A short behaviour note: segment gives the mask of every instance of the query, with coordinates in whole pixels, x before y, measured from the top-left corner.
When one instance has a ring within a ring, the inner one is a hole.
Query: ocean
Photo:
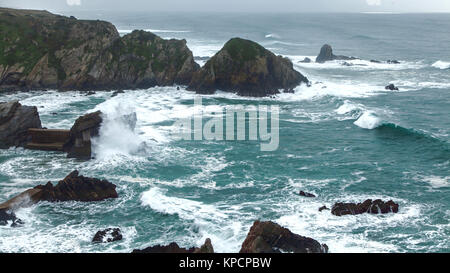
[[[279,106],[279,149],[262,153],[259,141],[188,141],[175,139],[172,133],[174,121],[187,116],[197,95],[180,87],[156,87],[145,90],[128,90],[113,98],[110,92],[97,92],[91,97],[79,92],[34,91],[0,95],[0,101],[19,100],[23,105],[37,105],[44,127],[69,129],[78,116],[101,109],[107,117],[93,146],[95,159],[88,161],[68,159],[64,153],[35,151],[16,148],[0,151],[0,201],[4,201],[29,188],[48,181],[57,182],[77,168],[83,176],[104,178],[117,185],[119,199],[94,203],[42,203],[20,210],[16,215],[26,223],[22,228],[0,227],[0,252],[130,252],[134,249],[175,242],[184,247],[198,246],[210,237],[216,252],[238,252],[253,222],[258,219],[274,221],[296,233],[313,238],[328,245],[331,252],[450,252],[450,87],[450,14],[258,14],[236,13],[112,13],[91,11],[62,14],[84,19],[100,19],[112,22],[123,36],[135,29],[149,30],[164,38],[186,39],[199,64],[215,54],[229,38],[239,37],[256,41],[268,49],[291,59],[296,69],[309,78],[313,86],[298,86],[293,94],[280,94],[269,98],[247,98],[223,92],[203,97],[203,109],[220,111],[229,105],[256,106],[260,105]],[[335,217],[328,211],[319,212],[318,208],[324,205],[330,208],[336,201],[361,202],[369,198],[397,201],[400,205],[399,213]],[[324,43],[332,44],[335,54],[360,57],[345,67],[340,60],[326,63],[300,63],[306,56],[314,60]],[[123,232],[123,241],[106,244],[91,244],[97,230],[118,226]],[[117,119],[121,114],[137,113],[136,129],[132,131]],[[314,193],[317,198],[304,198],[296,194],[301,190]],[[400,64],[373,63],[369,60],[399,60]],[[392,83],[399,87],[400,91],[386,91],[385,86]]]

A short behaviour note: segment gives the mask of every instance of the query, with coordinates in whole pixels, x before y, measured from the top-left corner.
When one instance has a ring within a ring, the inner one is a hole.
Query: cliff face
[[[292,63],[289,59],[277,56],[255,42],[238,38],[234,38],[227,42],[221,50],[213,57],[209,60],[201,70],[194,74],[193,78],[188,89],[205,94],[211,94],[218,90],[233,92],[246,96],[264,96],[278,93],[279,90],[290,91],[299,84],[308,82],[308,79],[294,69]]]
[[[110,22],[98,21],[78,20],[74,18],[55,15],[45,11],[19,10],[0,8],[0,90],[21,90],[49,88],[63,90],[95,90],[121,88],[146,88],[157,85],[188,84],[193,72],[200,69],[193,59],[192,52],[188,49],[184,40],[165,40],[151,33],[140,31],[136,31],[121,38],[116,29]]]

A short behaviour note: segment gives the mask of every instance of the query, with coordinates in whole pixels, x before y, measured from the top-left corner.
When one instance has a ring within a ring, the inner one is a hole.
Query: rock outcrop
[[[45,185],[40,185],[26,191],[4,203],[0,204],[0,210],[13,211],[22,207],[26,207],[42,201],[55,202],[76,201],[87,202],[100,201],[112,198],[117,198],[116,186],[106,180],[102,180],[94,178],[90,178],[79,175],[78,171],[74,171],[62,180],[58,182],[55,187],[50,181]]]
[[[331,46],[327,44],[326,44],[324,45],[323,45],[318,56],[317,55],[316,62],[319,63],[324,63],[328,61],[339,60],[354,60],[358,58],[343,56],[339,55],[335,55],[333,54],[333,50]]]
[[[0,226],[5,226],[9,224],[11,221],[11,227],[17,227],[23,224],[22,220],[21,220],[18,218],[16,216],[13,212],[9,212],[5,209],[0,209]]]
[[[327,253],[329,248],[324,243],[323,245],[311,238],[301,236],[293,233],[289,230],[273,222],[265,222],[255,221],[242,245],[240,253],[279,253],[283,252],[300,253]]]
[[[292,62],[288,59],[274,54],[255,42],[239,38],[233,38],[225,44],[223,48],[208,61],[198,72],[194,73],[192,80],[187,89],[202,94],[213,94],[216,90],[220,90],[228,92],[234,92],[240,95],[260,97],[279,93],[279,90],[290,91],[295,87],[302,83],[309,83],[308,79],[300,73],[294,70]]]
[[[107,228],[109,229],[102,230],[97,232],[94,237],[92,241],[92,242],[97,243],[106,243],[118,241],[123,239],[123,237],[120,229],[118,228]]]
[[[400,89],[393,84],[389,84],[389,85],[385,87],[386,90],[397,91]]]
[[[0,91],[39,89],[78,90],[100,90],[146,88],[158,85],[189,84],[193,73],[200,68],[194,61],[192,53],[188,48],[185,40],[165,40],[151,33],[143,31],[136,31],[122,37],[111,23],[97,20],[78,20],[73,17],[60,16],[43,11],[0,8]]]
[[[91,159],[92,154],[91,147],[91,139],[99,135],[100,126],[103,120],[101,110],[96,112],[90,113],[80,117],[76,120],[70,131],[70,136],[68,141],[64,145],[64,151],[68,153],[68,158]]]
[[[315,195],[307,192],[301,191],[299,193],[300,196],[311,198],[315,198],[317,196]]]
[[[374,214],[378,214],[397,213],[399,209],[399,205],[391,200],[387,202],[385,202],[379,199],[372,201],[370,198],[362,203],[338,203],[334,204],[331,210],[332,214],[337,216],[350,215],[356,215],[366,213]]]
[[[214,253],[214,250],[210,239],[208,238],[202,246],[198,248],[194,248],[194,247],[188,249],[179,247],[178,243],[173,242],[166,246],[157,245],[155,246],[146,248],[141,250],[137,249],[133,250],[132,254],[133,253],[176,253],[180,254],[195,253]]]
[[[33,128],[42,128],[38,111],[36,107],[32,106],[22,106],[17,100],[12,102],[0,102],[0,148],[8,148],[12,146],[24,146],[29,140],[28,129]]]

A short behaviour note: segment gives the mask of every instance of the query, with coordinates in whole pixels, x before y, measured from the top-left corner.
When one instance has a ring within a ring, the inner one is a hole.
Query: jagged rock
[[[301,63],[312,63],[312,60],[310,58],[306,57],[307,58],[303,58],[305,59],[299,62]]]
[[[338,55],[334,55],[333,52],[332,48],[330,45],[326,44],[324,45],[323,45],[319,54],[316,59],[316,62],[319,63],[324,63],[328,61],[339,60],[354,60],[358,58],[344,56]]]
[[[386,90],[397,91],[400,89],[393,84],[389,84],[389,85],[385,87]]]
[[[240,253],[278,253],[282,252],[305,253],[328,253],[328,246],[324,244],[323,245],[311,238],[301,236],[293,233],[289,230],[275,223],[269,221],[265,222],[255,221],[242,245]]]
[[[119,90],[114,92],[113,93],[111,96],[111,97],[115,97],[120,94],[125,93],[123,90]]]
[[[96,112],[87,114],[78,118],[75,122],[70,131],[70,136],[69,140],[65,144],[63,150],[68,153],[68,158],[91,159],[91,138],[98,136],[99,132],[100,126],[103,120],[101,110]]]
[[[11,227],[17,227],[23,224],[23,222],[21,219],[17,218],[15,214],[12,212],[8,212],[7,209],[0,209],[0,226],[4,226],[8,225],[9,222],[11,222]]]
[[[0,149],[8,148],[14,146],[24,146],[29,141],[30,137],[28,134],[28,129],[33,128],[42,128],[39,114],[36,107],[32,106],[22,106],[17,100],[12,102],[0,102]]]
[[[135,31],[122,37],[111,23],[97,20],[81,20],[53,14],[46,11],[23,10],[0,8],[0,56],[0,91],[40,89],[79,90],[100,90],[146,88],[158,85],[187,84],[191,81],[192,74],[200,68],[194,61],[192,53],[188,48],[185,40],[165,40],[149,32],[141,31]]]
[[[299,195],[305,197],[312,198],[317,197],[313,194],[302,191],[301,192],[300,190]]]
[[[102,180],[94,178],[90,178],[79,175],[78,171],[74,171],[62,180],[58,182],[55,187],[50,181],[45,185],[40,185],[26,191],[4,203],[0,204],[0,210],[14,211],[22,207],[26,207],[42,201],[55,202],[76,201],[87,202],[100,201],[112,198],[117,198],[116,186],[106,180]]]
[[[193,247],[188,249],[179,247],[178,243],[173,242],[166,246],[157,245],[152,247],[149,247],[141,250],[137,249],[133,250],[132,254],[133,253],[176,253],[180,254],[193,253],[214,253],[214,250],[210,239],[208,238],[203,245],[199,248],[195,248]]]
[[[328,210],[330,209],[325,206],[323,206],[319,208],[319,212],[322,212],[324,210]]]
[[[107,228],[107,229],[99,231],[96,233],[92,241],[92,242],[97,243],[102,243],[118,241],[123,239],[123,237],[120,229],[118,228]]]
[[[255,42],[238,38],[233,38],[226,43],[223,48],[204,65],[201,70],[195,73],[187,89],[203,94],[213,94],[216,90],[220,90],[228,92],[235,92],[240,95],[247,96],[254,96],[259,97],[279,93],[279,90],[288,91],[302,83],[309,83],[308,79],[294,69],[292,62],[288,59],[274,54]]]
[[[392,212],[393,213],[397,213],[399,209],[399,205],[391,200],[387,202],[385,202],[379,199],[372,201],[370,198],[362,203],[337,203],[332,207],[331,212],[332,214],[337,216],[350,215],[354,215],[366,213],[375,214],[380,214],[378,213],[384,214]]]

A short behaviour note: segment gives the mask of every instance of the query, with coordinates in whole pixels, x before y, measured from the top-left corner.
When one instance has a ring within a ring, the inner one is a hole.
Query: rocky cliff
[[[246,96],[264,96],[279,93],[279,90],[290,91],[295,87],[302,83],[307,83],[308,79],[294,69],[292,63],[289,59],[277,56],[257,43],[239,38],[233,38],[225,44],[223,48],[204,65],[201,70],[195,73],[192,80],[189,85],[188,89],[204,94],[211,94],[218,90],[233,92]]]
[[[193,73],[200,68],[194,61],[192,53],[188,48],[185,40],[165,40],[151,33],[143,31],[136,31],[121,38],[115,27],[110,23],[102,21],[78,20],[73,17],[66,17],[52,14],[46,11],[20,10],[0,8],[0,91],[39,89],[80,90],[98,90],[120,88],[146,88],[158,85],[185,84],[189,83]]]

